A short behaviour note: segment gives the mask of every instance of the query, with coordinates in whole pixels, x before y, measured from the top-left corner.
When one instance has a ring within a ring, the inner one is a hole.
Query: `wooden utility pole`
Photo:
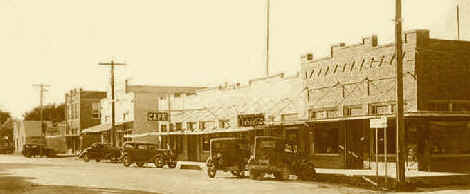
[[[47,87],[49,87],[51,86],[46,84],[40,83],[42,84],[33,84],[33,86],[41,88],[40,89],[40,112],[41,130],[41,136],[45,136],[45,129],[43,115],[43,110],[44,96],[44,92],[47,92]]]
[[[457,19],[456,17],[457,21],[457,40],[460,40],[460,17],[459,8],[459,4],[457,4],[456,9],[456,13]]]
[[[270,76],[269,75],[269,48],[270,26],[270,0],[267,0],[267,7],[266,28],[266,61],[266,77]]]
[[[402,13],[401,15],[402,7],[401,0],[396,0],[396,6],[395,29],[395,37],[396,57],[397,61],[396,66],[396,96],[397,100],[396,123],[396,173],[397,181],[398,185],[403,185],[405,182],[405,155],[406,147],[405,136],[404,119],[403,117],[404,113],[403,90],[403,82],[402,45]]]
[[[112,59],[110,63],[99,63],[99,65],[102,65],[111,66],[111,86],[112,104],[112,123],[110,133],[110,139],[113,146],[116,146],[116,142],[115,127],[115,96],[114,81],[115,83],[114,76],[114,66],[117,65],[127,65],[123,63],[115,63]]]

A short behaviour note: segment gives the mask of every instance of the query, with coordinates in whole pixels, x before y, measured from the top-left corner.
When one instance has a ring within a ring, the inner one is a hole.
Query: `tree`
[[[61,103],[63,104],[55,105],[56,104],[43,106],[43,120],[45,121],[60,122],[65,120],[65,104]],[[24,120],[27,121],[40,121],[40,115],[41,109],[39,105],[38,107],[34,107],[31,111],[25,113],[24,116]]]
[[[9,112],[3,112],[1,109],[0,112],[0,125],[2,124],[10,118],[11,118],[11,116]]]

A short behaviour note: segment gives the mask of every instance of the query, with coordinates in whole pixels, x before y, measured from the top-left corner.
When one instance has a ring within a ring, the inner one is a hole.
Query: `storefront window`
[[[323,128],[316,130],[315,131],[314,152],[315,153],[338,153],[338,148],[339,144],[338,143],[338,137],[339,129],[337,128],[329,128],[321,129]]]
[[[182,153],[183,149],[183,136],[179,135],[177,136],[176,137],[176,153]]]

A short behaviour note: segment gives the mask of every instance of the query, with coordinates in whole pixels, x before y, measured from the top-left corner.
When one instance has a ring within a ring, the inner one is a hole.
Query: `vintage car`
[[[14,152],[14,148],[12,144],[6,139],[0,139],[0,153],[9,154]]]
[[[95,159],[97,163],[98,162],[102,160],[109,160],[112,162],[118,162],[121,156],[121,151],[120,149],[109,144],[99,143],[93,143],[93,144],[86,148],[81,152],[80,153],[78,157],[84,161],[87,162],[91,159]]]
[[[177,163],[176,156],[171,149],[158,149],[158,145],[153,143],[141,142],[124,142],[122,149],[121,160],[124,166],[129,167],[132,163],[136,163],[137,167],[142,167],[146,163],[153,163],[157,168],[161,168],[165,165],[168,165],[169,168],[175,168]]]
[[[206,162],[208,175],[210,178],[214,178],[217,170],[229,171],[235,176],[239,177],[243,177],[245,173],[246,169],[246,165],[250,156],[248,142],[245,140],[238,138],[216,138],[210,140],[210,155]]]
[[[282,138],[270,136],[256,136],[252,154],[248,162],[247,168],[248,168],[251,179],[261,179],[267,174],[273,174],[276,179],[283,180],[287,180],[291,174],[295,175],[302,180],[314,180],[316,173],[313,162],[305,153],[299,152],[295,144],[289,142]]]
[[[30,143],[26,143],[28,144],[24,144],[23,147],[22,153],[24,156],[29,158],[34,156],[35,157],[40,156],[38,157],[44,156],[51,157],[56,155],[54,154],[56,154],[54,150],[46,147],[46,145],[40,144]]]

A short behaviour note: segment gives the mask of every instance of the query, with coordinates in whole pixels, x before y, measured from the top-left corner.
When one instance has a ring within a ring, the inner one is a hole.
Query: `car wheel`
[[[163,168],[164,164],[163,160],[159,157],[156,157],[154,160],[154,165],[158,168]]]
[[[316,176],[316,172],[314,168],[310,166],[305,166],[302,170],[300,174],[300,177],[299,177],[301,180],[310,181],[314,180]]]
[[[231,173],[233,176],[239,177],[243,177],[244,175],[244,171],[240,170],[232,170]]]
[[[214,178],[216,174],[216,168],[214,166],[210,166],[209,168],[208,166],[208,175],[210,178]]]
[[[84,154],[83,159],[84,162],[89,162],[89,159],[88,154]]]
[[[259,175],[259,172],[256,170],[251,170],[250,169],[249,174],[250,179],[256,180]]]
[[[129,162],[128,157],[126,154],[123,158],[122,162],[125,167],[129,167],[131,163]]]
[[[177,163],[173,161],[171,161],[168,165],[169,168],[175,168],[177,165]]]
[[[143,167],[144,163],[143,163],[140,162],[135,164],[139,167]]]

